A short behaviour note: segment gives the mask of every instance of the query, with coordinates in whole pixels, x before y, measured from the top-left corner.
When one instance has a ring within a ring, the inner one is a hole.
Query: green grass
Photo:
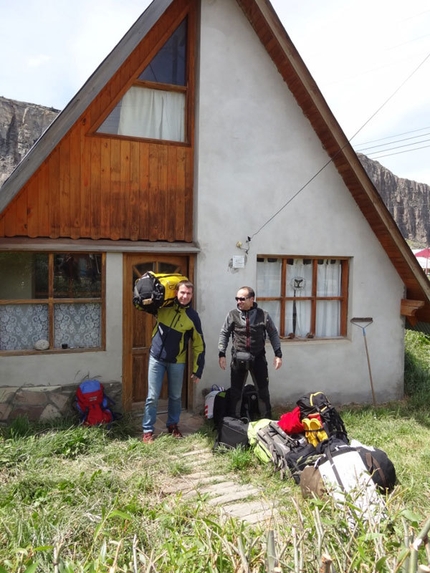
[[[399,484],[386,500],[387,518],[375,525],[358,520],[352,532],[345,511],[335,506],[332,500],[304,500],[297,485],[289,477],[282,481],[271,465],[261,465],[251,451],[236,450],[213,455],[210,462],[211,472],[245,483],[259,485],[262,498],[277,503],[279,515],[267,526],[251,526],[220,515],[219,509],[206,503],[205,494],[189,499],[181,494],[166,494],[166,485],[194,471],[191,461],[196,456],[182,457],[177,454],[213,448],[214,434],[209,424],[194,435],[179,441],[167,436],[157,439],[151,446],[141,443],[130,420],[126,418],[109,429],[79,427],[71,419],[48,425],[32,424],[20,418],[0,432],[0,573],[60,573],[101,572],[196,573],[271,572],[278,561],[282,572],[318,572],[322,553],[330,554],[337,572],[415,572],[414,554],[409,555],[408,548],[430,516],[430,479],[428,470],[430,459],[430,342],[427,337],[407,332],[406,337],[405,400],[391,404],[340,409],[350,437],[385,450],[395,465]],[[428,562],[422,545],[417,556],[419,564]]]

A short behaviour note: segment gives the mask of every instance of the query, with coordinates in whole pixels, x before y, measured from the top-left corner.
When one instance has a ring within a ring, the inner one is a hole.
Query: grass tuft
[[[240,449],[214,453],[205,467],[210,474],[260,487],[261,498],[277,506],[276,518],[264,525],[250,525],[230,517],[208,502],[207,494],[188,497],[184,492],[166,493],[168,487],[198,470],[198,454],[182,457],[187,452],[211,452],[215,436],[211,425],[206,423],[202,430],[184,440],[172,440],[168,435],[149,445],[140,442],[132,419],[125,417],[109,429],[78,426],[74,420],[61,420],[47,424],[35,424],[19,417],[7,428],[0,428],[0,573],[35,573],[49,571],[56,573],[232,573],[240,571],[273,573],[277,570],[310,573],[320,569],[323,554],[331,557],[333,570],[366,573],[416,572],[415,563],[427,564],[427,539],[426,522],[430,513],[430,482],[427,475],[430,458],[430,339],[407,331],[405,361],[405,400],[373,407],[348,407],[340,410],[350,438],[384,449],[395,464],[398,480],[395,490],[385,498],[386,518],[375,524],[360,518],[350,525],[355,501],[349,498],[343,507],[337,507],[332,498],[321,500],[303,499],[297,485],[289,478],[282,480],[270,465],[262,465],[250,451]],[[424,539],[415,555],[411,549],[413,540]]]

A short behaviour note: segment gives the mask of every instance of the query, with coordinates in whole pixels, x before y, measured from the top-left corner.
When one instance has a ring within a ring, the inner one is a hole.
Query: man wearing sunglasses
[[[274,369],[279,369],[282,365],[282,351],[278,331],[273,321],[267,312],[260,308],[255,301],[255,292],[251,287],[245,286],[239,289],[235,298],[238,306],[228,313],[220,332],[218,346],[220,367],[224,370],[226,369],[226,352],[230,337],[232,338],[231,383],[230,403],[227,412],[229,416],[240,417],[242,391],[249,372],[250,373],[259,395],[259,408],[261,418],[272,418],[269,388],[268,368],[265,349],[265,342],[268,337],[274,352]]]

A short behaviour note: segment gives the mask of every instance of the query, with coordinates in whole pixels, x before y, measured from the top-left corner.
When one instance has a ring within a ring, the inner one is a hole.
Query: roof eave
[[[0,189],[0,215],[34,173],[47,158],[92,102],[123,63],[171,4],[175,0],[154,0],[136,21],[125,35],[94,72],[83,86],[32,147],[26,155],[16,167]]]
[[[401,234],[398,227],[341,128],[278,17],[269,0],[236,0],[253,27],[306,116],[366,219],[392,262],[410,295],[425,301],[426,307],[419,314],[428,316],[430,321],[430,282],[416,260],[414,255]],[[392,256],[393,249],[398,256]]]

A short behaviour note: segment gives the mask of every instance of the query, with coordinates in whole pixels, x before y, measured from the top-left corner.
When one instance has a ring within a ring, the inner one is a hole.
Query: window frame
[[[34,254],[43,254],[48,256],[48,296],[44,298],[12,299],[0,299],[0,306],[37,305],[46,305],[48,308],[48,336],[49,348],[46,350],[27,349],[11,350],[0,350],[0,356],[17,355],[25,355],[44,354],[93,352],[104,351],[106,348],[106,253],[94,252],[90,250],[77,252],[60,250],[40,251],[27,251],[21,250],[18,252],[30,252]],[[78,298],[54,297],[54,261],[56,255],[64,255],[68,253],[75,256],[85,255],[101,255],[101,290],[100,297],[86,297]],[[54,347],[55,326],[55,306],[61,304],[92,304],[100,304],[101,309],[100,324],[100,345],[95,347],[85,348],[58,348]],[[14,251],[2,251],[11,253]]]
[[[190,99],[191,95],[190,82],[190,77],[192,61],[190,47],[193,43],[191,33],[191,25],[193,21],[188,12],[166,40],[160,49],[164,46],[179,27],[185,22],[186,30],[185,82],[183,85],[158,82],[151,80],[141,79],[141,76],[159,52],[156,52],[151,60],[140,67],[132,82],[128,85],[126,90],[121,93],[121,97],[109,108],[108,113],[97,122],[92,131],[92,135],[100,137],[106,137],[118,139],[144,141],[167,144],[189,146],[191,142],[191,121],[190,112],[191,106]],[[110,116],[121,103],[126,93],[133,87],[141,89],[147,89],[179,93],[184,95],[184,140],[164,139],[99,131],[101,127]]]
[[[350,257],[320,256],[282,255],[257,255],[257,277],[258,275],[258,262],[264,259],[274,259],[281,260],[280,287],[280,296],[262,296],[257,292],[256,294],[260,305],[264,307],[264,302],[276,302],[280,304],[280,314],[278,330],[281,340],[298,340],[302,341],[311,340],[326,340],[343,338],[347,338],[348,317],[349,281],[350,261]],[[297,259],[313,261],[311,296],[287,296],[286,292],[287,278],[287,261]],[[310,334],[306,337],[297,337],[285,332],[286,316],[286,306],[288,302],[295,302],[302,302],[307,300],[311,302],[311,323]],[[341,265],[341,271],[340,296],[317,296],[317,265],[320,260],[330,260],[339,261]],[[316,327],[317,305],[319,301],[340,301],[340,315],[339,336],[315,337]]]

